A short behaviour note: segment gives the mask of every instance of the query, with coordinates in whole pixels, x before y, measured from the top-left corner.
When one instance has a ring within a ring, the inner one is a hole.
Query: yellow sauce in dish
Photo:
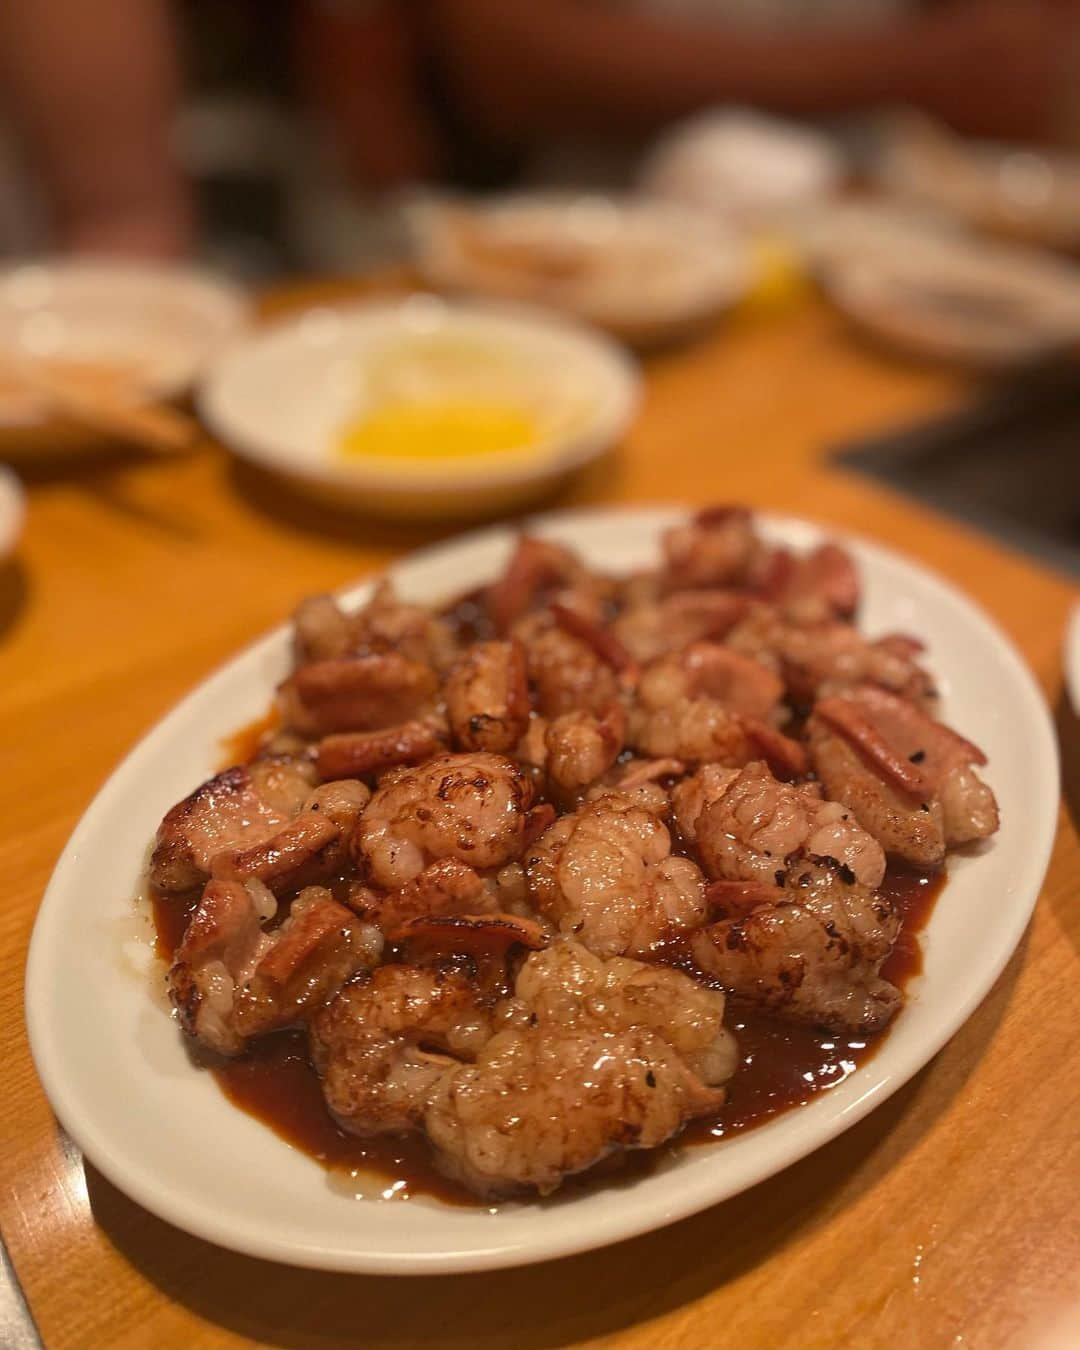
[[[339,440],[339,453],[350,459],[370,456],[400,460],[460,460],[525,449],[537,443],[539,430],[535,416],[514,403],[474,398],[435,398],[418,401],[382,402],[346,425]]]

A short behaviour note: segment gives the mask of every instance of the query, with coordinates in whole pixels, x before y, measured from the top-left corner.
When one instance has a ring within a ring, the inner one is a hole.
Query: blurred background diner
[[[259,290],[332,277],[338,285],[435,292],[451,300],[511,301],[565,314],[638,357],[693,340],[750,316],[783,316],[823,301],[867,352],[967,373],[975,400],[991,392],[1072,388],[1080,320],[1080,0],[544,0],[118,0],[92,9],[78,0],[6,0],[0,11],[0,249],[11,265],[0,274],[0,442],[6,456],[102,436],[169,454],[202,438],[199,422],[175,402],[193,392],[202,422],[226,448],[339,504],[423,518],[493,514],[523,506],[617,443],[631,425],[639,377],[624,351],[606,347],[593,390],[572,386],[546,335],[496,332],[460,309],[412,309],[371,320],[317,318],[295,329],[295,346],[227,364],[219,354],[248,327]],[[948,491],[982,522],[1000,508],[970,505],[983,492],[1014,509],[1022,495],[988,453]],[[1074,476],[1054,432],[1045,454],[1058,502],[1075,500]],[[948,456],[943,448],[918,470],[888,470],[922,491]],[[1070,557],[1071,507],[1051,526],[1057,557]],[[876,474],[889,460],[875,444],[852,466]],[[1052,512],[1032,502],[1023,509],[1043,535]]]
[[[122,0],[90,9],[78,0],[7,0],[0,13],[0,85],[5,113],[0,245],[7,254],[47,249],[160,256],[199,255],[242,275],[357,266],[400,253],[406,240],[397,205],[402,190],[422,185],[482,190],[539,185],[627,188],[636,183],[643,156],[674,124],[708,109],[753,108],[823,126],[864,171],[879,145],[866,135],[871,115],[900,108],[919,110],[960,134],[1031,144],[1067,143],[1080,133],[1080,6],[1073,0],[947,0],[921,4],[892,0],[549,0],[541,6],[489,0]],[[750,159],[744,177],[769,175]]]

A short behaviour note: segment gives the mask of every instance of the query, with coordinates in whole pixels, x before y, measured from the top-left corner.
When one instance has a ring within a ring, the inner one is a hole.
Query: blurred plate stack
[[[57,374],[105,394],[140,400],[168,400],[184,394],[207,365],[247,323],[249,310],[243,291],[196,268],[99,260],[28,262],[0,271],[0,451],[9,458],[83,449],[91,433],[50,417],[33,391],[19,380],[19,365],[27,360],[54,368]]]
[[[1080,346],[1080,267],[1044,251],[985,240],[960,229],[953,231],[897,216],[889,227],[826,233],[810,247],[826,296],[860,329],[906,354],[988,370],[1012,369],[1061,358]]]
[[[409,213],[417,264],[426,282],[441,290],[545,305],[574,315],[636,347],[687,337],[738,302],[752,285],[752,260],[738,234],[703,213],[680,205],[606,195],[520,194],[479,202],[431,200],[414,204]]]
[[[1080,154],[1063,150],[965,140],[928,119],[904,115],[887,128],[877,170],[879,185],[892,195],[943,210],[972,227],[1007,238],[1069,252],[1080,251]]]

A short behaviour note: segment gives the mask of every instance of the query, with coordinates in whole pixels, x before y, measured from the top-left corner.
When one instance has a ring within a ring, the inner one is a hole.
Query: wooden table
[[[257,1342],[293,1346],[549,1347],[580,1344],[643,1347],[1041,1347],[1080,1345],[1080,914],[1080,733],[1062,698],[1058,648],[1074,590],[1063,579],[907,501],[829,468],[825,446],[939,408],[963,392],[957,379],[908,367],[859,347],[829,314],[809,303],[790,312],[745,319],[694,345],[650,362],[643,415],[618,457],[579,480],[558,504],[733,499],[802,513],[871,535],[917,556],[961,585],[998,618],[1026,655],[1059,715],[1073,816],[1064,808],[1052,867],[1029,933],[990,997],[948,1047],[908,1086],[839,1140],[754,1190],[667,1229],[597,1253],[507,1273],[401,1281],[295,1271],[215,1249],[149,1216],[85,1164],[57,1127],[32,1070],[22,1024],[22,970],[35,909],[60,848],[92,794],[120,756],[194,681],[289,610],[299,596],[375,570],[429,533],[327,520],[272,484],[247,476],[213,447],[170,463],[115,456],[29,473],[30,519],[18,560],[0,576],[0,711],[3,733],[0,995],[7,1074],[0,1103],[0,1226],[31,1311],[48,1347],[203,1346]],[[280,306],[338,294],[311,289],[277,299]]]

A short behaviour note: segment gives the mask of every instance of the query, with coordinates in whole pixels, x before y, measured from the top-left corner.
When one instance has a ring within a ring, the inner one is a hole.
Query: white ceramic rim
[[[191,356],[184,369],[172,378],[147,379],[140,390],[153,398],[168,399],[179,397],[193,386],[205,368],[229,340],[250,321],[253,311],[251,300],[244,289],[227,278],[197,264],[140,261],[100,255],[86,255],[67,259],[43,256],[14,260],[0,266],[0,304],[3,287],[23,273],[38,271],[54,276],[60,285],[66,277],[99,277],[106,285],[109,278],[118,276],[145,284],[148,294],[163,285],[191,297],[195,308],[213,312],[222,326],[221,334],[208,338],[196,354],[196,343],[191,344]],[[0,417],[0,429],[36,428],[48,425],[53,419],[47,416],[35,415],[15,418]]]
[[[1080,718],[1080,601],[1072,609],[1066,629],[1064,649],[1064,663],[1066,684],[1075,715]]]
[[[432,492],[460,490],[463,494],[553,478],[581,467],[619,442],[633,421],[640,401],[641,382],[635,362],[617,342],[570,317],[527,304],[494,300],[454,301],[421,293],[331,306],[332,312],[346,325],[351,318],[370,320],[384,317],[388,324],[398,321],[402,308],[418,296],[452,314],[487,317],[553,335],[607,366],[612,395],[607,406],[598,406],[592,421],[577,431],[502,461],[495,456],[481,468],[433,465],[404,473],[383,462],[358,460],[338,469],[330,459],[309,461],[298,456],[290,463],[286,454],[270,450],[252,429],[226,413],[221,404],[235,368],[248,359],[257,359],[262,346],[304,326],[305,314],[289,315],[238,339],[206,370],[196,390],[198,413],[216,441],[236,455],[277,476],[284,474],[330,489],[340,489],[352,494],[366,490],[422,495]]]
[[[8,559],[13,552],[21,536],[25,521],[26,511],[26,497],[21,482],[13,470],[0,463],[0,563]]]
[[[960,312],[921,303],[916,290],[905,303],[902,297],[909,278],[895,272],[898,257],[880,248],[876,250],[855,249],[847,256],[825,257],[815,269],[827,297],[850,321],[891,344],[912,353],[994,369],[1017,367],[1067,350],[1080,339],[1080,266],[1027,245],[995,243],[968,237],[961,232],[931,229],[911,235],[909,256],[921,263],[920,248],[931,258],[936,250],[946,261],[946,283],[950,255],[961,262],[966,255],[989,276],[997,268],[1000,291],[1006,295],[1040,290],[1049,303],[1067,296],[1069,323],[1060,322],[1064,310],[1050,312],[1051,324],[1022,326],[999,324],[984,325]],[[927,273],[933,285],[933,266],[927,261]],[[961,274],[961,287],[970,279]]]
[[[87,1158],[114,1184],[154,1214],[202,1238],[251,1255],[316,1268],[386,1274],[425,1274],[498,1268],[555,1258],[613,1243],[674,1222],[744,1190],[812,1152],[861,1119],[916,1074],[955,1033],[991,989],[1023,935],[1042,884],[1056,831],[1059,783],[1057,746],[1049,714],[1039,688],[1013,645],[981,610],[928,570],[874,543],[792,518],[762,516],[764,531],[805,548],[824,534],[852,547],[861,561],[888,569],[898,584],[934,594],[954,618],[962,614],[965,640],[977,635],[1012,685],[1018,702],[1009,709],[1009,735],[1021,738],[1036,779],[1025,797],[1030,809],[1022,866],[1006,879],[1011,900],[992,954],[965,987],[935,987],[935,999],[946,1007],[932,1033],[904,1052],[894,1032],[869,1063],[807,1106],[713,1148],[693,1151],[694,1162],[664,1171],[663,1203],[640,1201],[652,1177],[616,1191],[601,1192],[608,1202],[584,1220],[567,1207],[563,1225],[541,1240],[500,1242],[494,1230],[490,1241],[461,1250],[397,1250],[339,1242],[301,1243],[240,1215],[222,1213],[218,1203],[195,1199],[115,1146],[94,1121],[93,1107],[68,1089],[62,1040],[57,1039],[49,973],[64,943],[65,906],[79,901],[78,867],[81,853],[126,787],[136,783],[182,725],[208,708],[231,681],[250,675],[258,660],[288,641],[284,625],[256,642],[206,680],[145,736],[104,785],[68,842],[47,889],[34,930],[27,966],[26,1005],[30,1042],[37,1070],[55,1111]],[[532,519],[527,527],[555,535],[656,530],[685,517],[684,509],[579,511]],[[500,525],[463,536],[457,546],[508,546],[513,531]],[[440,567],[445,544],[411,555],[416,567]],[[370,579],[342,594],[355,602],[371,592]],[[546,1202],[536,1202],[527,1212],[539,1226]],[[221,1110],[242,1116],[222,1095]],[[767,1137],[774,1148],[753,1146]]]
[[[756,268],[745,238],[730,223],[704,207],[671,197],[553,189],[545,191],[520,191],[460,203],[460,210],[475,215],[486,215],[496,220],[517,214],[546,214],[554,219],[592,201],[625,218],[684,235],[698,253],[698,285],[693,296],[649,304],[592,304],[587,297],[576,302],[572,289],[560,284],[550,308],[617,332],[647,331],[658,341],[664,333],[675,334],[735,306],[751,291]],[[423,276],[436,286],[462,290],[478,296],[497,294],[481,280],[470,280],[471,269],[446,242],[442,213],[458,204],[451,198],[420,198],[406,209],[417,262]],[[726,251],[721,266],[719,249]]]

